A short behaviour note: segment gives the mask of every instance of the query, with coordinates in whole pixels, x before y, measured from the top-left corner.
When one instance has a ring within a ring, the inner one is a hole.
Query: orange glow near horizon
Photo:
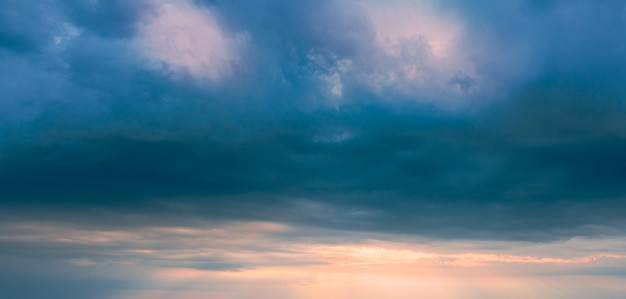
[[[47,243],[57,246],[90,246],[95,251],[92,255],[76,256],[68,260],[67,267],[79,269],[91,268],[106,275],[125,276],[136,281],[138,287],[111,298],[177,298],[184,299],[207,298],[339,298],[570,298],[583,294],[591,288],[595,293],[604,292],[608,296],[626,293],[626,279],[620,276],[583,275],[591,270],[605,268],[622,269],[626,264],[626,255],[611,248],[624,248],[626,241],[617,239],[577,239],[548,243],[524,243],[500,242],[495,246],[489,242],[471,241],[441,241],[435,242],[377,240],[370,235],[354,238],[352,242],[322,242],[313,237],[322,235],[327,237],[333,233],[272,223],[254,222],[207,223],[205,227],[155,227],[121,230],[85,229],[53,224],[21,223],[4,229],[0,239],[6,241]],[[293,239],[293,233],[312,236],[301,240]],[[579,253],[572,248],[584,248]]]
[[[223,272],[192,269],[162,269],[155,273],[155,280],[175,285],[196,286],[209,286],[203,290],[197,290],[198,294],[211,295],[222,292],[222,298],[239,298],[246,295],[246,290],[255,290],[261,294],[280,294],[286,298],[431,298],[438,299],[471,298],[572,298],[579,291],[577,286],[592,283],[615,293],[626,292],[623,279],[608,277],[599,278],[595,277],[560,275],[533,276],[506,271],[489,269],[445,268],[429,266],[400,264],[354,265],[340,265],[328,264],[291,267],[282,267]],[[159,298],[156,296],[144,298]],[[187,298],[200,298],[191,296]],[[275,298],[270,296],[262,298]]]

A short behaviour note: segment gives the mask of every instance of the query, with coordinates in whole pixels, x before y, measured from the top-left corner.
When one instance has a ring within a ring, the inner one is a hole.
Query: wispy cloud
[[[603,292],[622,292],[617,282],[624,280],[622,270],[626,262],[626,243],[620,239],[579,239],[541,244],[512,242],[440,241],[432,239],[418,239],[400,235],[395,236],[357,233],[349,243],[341,239],[344,232],[293,227],[272,223],[229,222],[225,223],[207,223],[190,227],[146,227],[129,230],[76,227],[64,224],[23,223],[4,227],[0,240],[9,251],[4,252],[2,260],[13,257],[38,260],[40,264],[56,263],[57,270],[45,270],[49,273],[93,271],[99,269],[96,275],[104,280],[116,277],[129,283],[128,290],[116,294],[113,298],[150,298],[159,294],[183,298],[198,296],[223,296],[230,298],[263,291],[262,299],[275,295],[306,299],[311,295],[336,293],[342,296],[396,294],[403,298],[412,294],[426,292],[437,298],[450,298],[469,288],[478,293],[464,295],[460,298],[476,298],[477,294],[504,294],[514,289],[541,298],[566,298],[571,292],[551,293],[532,278],[549,279],[550,284],[564,286],[593,274],[599,268],[604,274],[615,273],[603,279],[593,277],[593,282],[578,282],[579,288],[588,294],[600,294],[595,287],[607,288]],[[361,289],[365,284],[372,293],[368,295]],[[445,295],[448,290],[454,294]],[[500,283],[510,285],[505,288]]]

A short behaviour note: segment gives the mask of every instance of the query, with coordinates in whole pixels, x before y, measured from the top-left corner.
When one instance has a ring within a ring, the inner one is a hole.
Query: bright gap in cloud
[[[140,50],[157,66],[164,63],[167,69],[179,74],[188,74],[197,79],[204,80],[216,81],[233,72],[239,61],[238,48],[246,42],[246,36],[242,34],[229,34],[222,29],[217,22],[213,12],[207,8],[182,0],[163,0],[158,2],[156,14],[149,16],[139,26],[139,35],[137,40]]]
[[[432,3],[425,1],[404,2],[400,1],[383,2],[377,1],[366,1],[361,3],[368,13],[375,26],[377,35],[377,42],[381,44],[386,51],[391,54],[400,55],[398,45],[404,40],[418,39],[423,38],[429,46],[430,50],[434,57],[441,59],[450,59],[453,54],[456,40],[460,37],[461,31],[461,26],[449,17],[443,15],[434,8]]]
[[[462,46],[464,31],[463,24],[459,18],[450,13],[444,13],[437,8],[435,2],[426,0],[418,1],[393,1],[385,2],[364,0],[360,3],[368,15],[376,31],[375,45],[382,51],[383,55],[367,59],[368,68],[376,70],[365,76],[365,83],[383,95],[390,92],[394,94],[399,93],[423,102],[434,102],[443,106],[454,107],[463,106],[468,100],[468,96],[486,93],[489,89],[486,80],[479,75],[467,49]]]

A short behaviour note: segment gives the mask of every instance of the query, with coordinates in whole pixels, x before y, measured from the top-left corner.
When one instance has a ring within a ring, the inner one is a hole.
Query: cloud
[[[137,26],[145,16],[152,14],[156,11],[155,1],[145,0],[135,1],[131,2],[115,0],[111,1],[89,0],[64,0],[62,1],[55,1],[72,24],[104,38],[111,39],[127,39],[132,37],[137,34]]]
[[[58,8],[50,1],[42,1],[32,5],[26,5],[19,1],[10,0],[5,3],[6,9],[1,13],[0,30],[0,49],[10,51],[31,53],[39,51],[54,39],[52,37],[55,33],[55,25],[59,23],[58,12]]]
[[[508,123],[478,123],[466,118],[415,118],[413,113],[404,114],[376,110],[369,113],[334,112],[288,122],[293,127],[286,130],[280,125],[260,124],[253,131],[203,131],[214,136],[168,135],[156,132],[144,137],[126,137],[111,133],[103,135],[81,132],[37,146],[31,143],[5,148],[3,153],[2,192],[6,202],[16,206],[25,201],[44,205],[48,202],[75,208],[103,205],[113,208],[132,209],[136,205],[150,205],[152,210],[171,210],[170,202],[181,204],[180,211],[198,217],[243,218],[275,220],[380,231],[397,231],[450,237],[548,239],[599,233],[605,227],[622,231],[621,202],[621,160],[622,142],[612,137],[588,143],[586,139],[559,139],[525,140],[527,132],[517,132],[523,126],[517,124],[506,130]],[[325,119],[324,125],[318,125],[319,118]]]
[[[172,71],[187,73],[194,77],[201,79],[216,80],[234,71],[240,59],[239,47],[247,41],[244,33],[232,36],[222,30],[217,23],[215,18],[209,9],[182,1],[168,1],[159,4],[156,14],[143,21],[139,28],[139,34],[138,43],[141,51],[157,62],[165,63]]]
[[[48,19],[13,13],[12,18],[33,26],[2,26],[4,31],[29,41],[29,47],[4,45],[0,87],[6,96],[1,103],[0,182],[3,204],[18,209],[27,205],[120,209],[151,206],[149,214],[176,206],[192,217],[263,220],[377,231],[395,231],[444,237],[554,239],[599,233],[621,234],[625,225],[619,213],[624,192],[622,186],[624,108],[620,100],[625,93],[620,29],[624,23],[622,3],[554,2],[540,6],[533,2],[498,3],[483,11],[456,1],[415,3],[393,2],[380,11],[374,3],[291,2],[283,1],[142,2],[137,4],[61,1],[50,1]],[[8,11],[22,11],[19,3],[11,1]],[[43,3],[31,11],[36,14],[45,12]]]
[[[488,80],[476,72],[476,67],[471,59],[471,52],[462,48],[463,28],[457,16],[443,12],[431,1],[422,1],[409,3],[404,1],[395,1],[383,4],[366,0],[362,4],[376,32],[375,49],[379,51],[374,57],[370,54],[361,61],[365,84],[370,86],[380,94],[385,94],[394,91],[421,102],[433,102],[443,106],[456,106],[466,104],[468,94],[489,95],[489,82],[477,82]],[[460,78],[466,78],[463,82]]]
[[[284,0],[180,1],[167,0],[117,1],[50,0],[31,3],[8,0],[0,13],[0,260],[0,290],[9,297],[29,299],[50,295],[66,298],[233,298],[265,295],[272,298],[345,297],[504,298],[513,291],[528,298],[622,298],[624,293],[625,176],[626,54],[626,7],[622,1],[408,1],[288,1]]]
[[[444,241],[393,234],[376,234],[352,232],[347,239],[345,231],[327,230],[264,222],[196,222],[191,226],[165,226],[121,227],[80,225],[65,222],[46,222],[36,221],[11,223],[2,227],[0,241],[4,249],[0,255],[3,264],[20,269],[36,268],[39,272],[17,277],[17,284],[0,286],[18,298],[35,298],[41,295],[38,290],[77,298],[91,291],[98,291],[98,298],[148,298],[165,295],[177,298],[193,298],[203,296],[232,298],[263,290],[263,297],[307,298],[311,294],[339,294],[343,297],[354,295],[390,294],[405,298],[425,292],[433,293],[434,298],[478,298],[506,294],[511,288],[538,298],[567,298],[573,295],[572,289],[558,294],[545,287],[546,280],[552,285],[563,286],[576,282],[576,292],[606,299],[623,291],[624,240],[618,238],[587,239],[581,238],[562,242],[534,243],[497,241],[493,242],[460,240]],[[35,290],[27,289],[24,284],[42,280],[48,281]],[[599,268],[605,276],[579,278]],[[368,286],[368,294],[362,294],[363,284]],[[450,295],[442,290],[454,291]],[[506,290],[499,287],[503,284],[507,286]]]

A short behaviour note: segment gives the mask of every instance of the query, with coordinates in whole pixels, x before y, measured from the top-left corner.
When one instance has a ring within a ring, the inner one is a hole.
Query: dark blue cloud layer
[[[76,210],[96,207],[140,213],[159,213],[175,204],[188,204],[196,208],[180,210],[198,217],[275,220],[352,229],[414,233],[443,237],[508,238],[558,238],[602,232],[622,232],[626,174],[625,106],[626,85],[625,8],[621,2],[513,2],[491,3],[488,10],[453,1],[438,4],[437,9],[452,11],[464,26],[462,42],[480,75],[494,82],[496,93],[461,94],[462,108],[450,109],[419,93],[375,92],[351,73],[342,74],[343,92],[339,105],[327,105],[331,96],[321,90],[319,75],[330,74],[346,59],[358,64],[382,55],[373,43],[377,29],[360,6],[327,2],[248,1],[196,2],[210,8],[225,33],[247,32],[251,46],[240,51],[251,68],[239,70],[224,83],[203,85],[190,76],[178,76],[145,66],[143,56],[131,45],[141,21],[159,12],[150,2],[41,1],[33,5],[8,0],[0,22],[0,89],[3,95],[0,104],[0,197],[4,206],[11,209],[32,207]],[[476,78],[460,74],[449,79],[452,84],[466,84],[466,90]]]

